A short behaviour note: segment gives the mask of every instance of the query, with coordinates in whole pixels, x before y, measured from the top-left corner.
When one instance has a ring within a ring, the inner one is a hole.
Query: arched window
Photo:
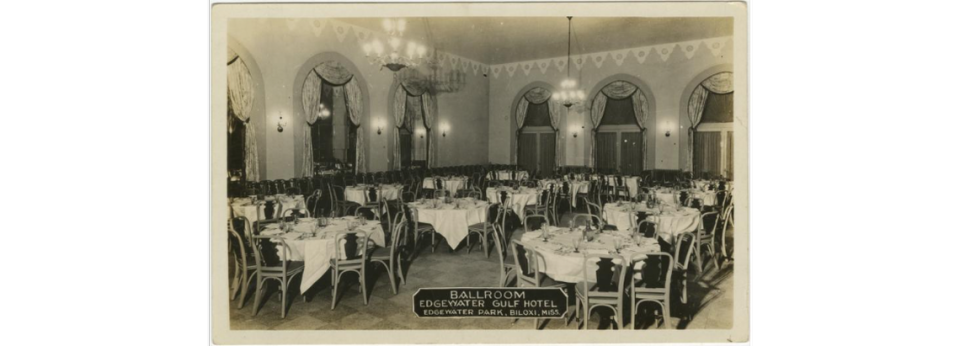
[[[312,176],[316,170],[322,170],[337,166],[353,167],[356,172],[365,171],[363,153],[363,132],[359,130],[362,111],[363,96],[354,74],[334,59],[320,63],[310,71],[304,80],[301,96],[306,121],[309,126],[305,127],[303,150],[303,176]]]
[[[561,159],[561,146],[558,142],[559,138],[558,133],[560,121],[559,114],[561,106],[551,98],[553,92],[541,87],[533,87],[525,92],[519,101],[515,112],[517,124],[517,164],[530,172],[553,172]]]
[[[693,172],[696,177],[716,177],[721,176],[733,180],[733,134],[732,130],[733,114],[733,77],[731,72],[720,72],[705,79],[694,89],[688,104],[688,113],[692,124],[688,141],[688,157],[692,158],[688,163],[688,170]]]
[[[598,172],[605,173],[617,173],[631,175],[639,175],[643,171],[646,154],[645,131],[645,121],[648,112],[647,97],[638,86],[628,81],[618,80],[605,85],[596,95],[592,103],[591,118],[594,128],[594,144],[592,152],[595,166]]]
[[[397,85],[393,98],[393,111],[395,123],[394,138],[393,168],[398,169],[416,166],[421,167],[431,167],[435,157],[435,148],[432,147],[431,138],[432,131],[435,120],[434,111],[435,98],[426,86],[419,75],[408,75]]]

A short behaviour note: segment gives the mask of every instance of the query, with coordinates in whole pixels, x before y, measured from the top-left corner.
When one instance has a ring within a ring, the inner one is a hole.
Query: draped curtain
[[[424,117],[424,126],[428,131],[433,127],[426,123],[432,124],[432,107],[433,101],[430,94],[418,83],[411,80],[411,83],[403,82],[398,86],[394,96],[394,116],[396,124],[394,131],[394,168],[401,169],[402,160],[400,130],[404,126],[407,100],[410,97],[413,105],[420,105],[414,109],[417,115]],[[429,168],[432,161],[431,156],[436,150],[430,146],[430,139],[428,135],[428,145],[427,164]],[[411,124],[415,124],[415,119],[407,119]],[[407,130],[414,131],[413,125]],[[426,120],[429,112],[430,120]]]
[[[359,127],[363,108],[363,95],[353,74],[338,62],[333,60],[322,62],[312,69],[305,79],[301,93],[304,118],[309,126],[317,121],[320,104],[322,85],[325,82],[335,87],[334,91],[338,91],[342,88],[344,92],[347,105],[347,112],[353,125]],[[304,151],[302,155],[303,168],[301,174],[305,176],[313,176],[313,159],[312,140],[309,129],[304,132]],[[363,131],[358,130],[356,142],[356,157],[355,168],[356,172],[365,172],[365,166],[363,136]],[[327,106],[332,109],[332,104]]]
[[[687,157],[688,157],[686,170],[693,173],[694,149],[694,134],[702,118],[703,113],[707,98],[710,93],[723,94],[733,92],[733,76],[732,72],[722,72],[709,77],[698,85],[693,92],[688,103],[688,116],[691,124],[688,131]]]
[[[436,142],[436,139],[429,136],[436,136],[436,131],[431,131],[434,127],[435,118],[434,109],[436,101],[434,95],[429,93],[423,93],[421,99],[423,112],[424,126],[427,131],[427,136],[431,138],[427,142],[428,149],[427,162],[427,166],[428,168],[432,167],[436,161],[436,154],[437,150],[436,145],[430,145]]]
[[[525,122],[528,109],[530,104],[540,104],[547,102],[550,119],[550,123],[555,132],[555,167],[559,167],[562,162],[562,151],[563,147],[559,132],[560,128],[560,109],[561,105],[555,100],[551,99],[552,93],[551,91],[541,87],[534,87],[525,93],[518,103],[516,110],[517,132],[518,139]],[[518,161],[519,157],[520,141],[518,140]]]
[[[245,136],[244,150],[245,176],[248,181],[258,181],[260,177],[259,174],[259,163],[257,151],[257,144],[254,125],[249,121],[254,99],[252,79],[249,70],[243,61],[236,53],[230,50],[228,57],[227,86],[228,102],[233,111],[234,116],[245,123]]]
[[[594,100],[591,110],[591,118],[594,128],[594,146],[591,152],[591,162],[595,162],[597,150],[596,135],[603,116],[608,98],[618,100],[630,97],[633,105],[633,111],[642,134],[642,153],[645,162],[647,157],[647,149],[645,137],[646,129],[645,125],[648,114],[648,105],[646,95],[635,85],[626,81],[614,81],[603,87]],[[644,170],[644,162],[641,162],[641,170]]]
[[[394,136],[394,163],[393,167],[398,170],[402,168],[400,129],[404,126],[404,120],[406,109],[407,93],[402,86],[397,86],[394,98],[394,107],[393,111],[394,113],[395,127],[393,132]]]

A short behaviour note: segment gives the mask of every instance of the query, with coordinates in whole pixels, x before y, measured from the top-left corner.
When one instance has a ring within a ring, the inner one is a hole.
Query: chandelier
[[[387,44],[390,47],[385,47],[383,43],[377,38],[363,45],[364,52],[371,64],[375,63],[387,68],[394,72],[397,72],[406,67],[415,67],[419,65],[426,52],[426,47],[419,45],[412,41],[406,41],[405,48],[401,38],[406,28],[406,23],[404,19],[383,19],[383,28],[388,35]]]
[[[559,99],[565,107],[569,108],[585,100],[585,95],[583,91],[577,87],[577,80],[570,78],[570,71],[571,57],[570,53],[571,43],[572,21],[572,16],[568,16],[568,42],[567,67],[567,77],[560,83],[561,89],[558,94]]]

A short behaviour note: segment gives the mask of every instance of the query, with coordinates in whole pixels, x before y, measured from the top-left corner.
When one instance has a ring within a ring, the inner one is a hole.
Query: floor
[[[298,294],[299,280],[294,278],[292,298],[288,297],[288,311],[285,319],[281,319],[279,291],[270,288],[257,315],[253,315],[253,294],[249,293],[243,308],[237,309],[238,300],[231,301],[230,328],[238,330],[344,330],[449,329],[533,329],[533,320],[521,320],[516,323],[510,318],[467,318],[463,319],[419,318],[412,313],[412,294],[422,287],[497,287],[499,261],[493,256],[487,258],[477,245],[469,255],[463,245],[453,253],[443,241],[434,252],[424,247],[408,269],[405,285],[401,286],[395,296],[392,291],[381,265],[368,270],[369,304],[364,306],[357,280],[347,275],[341,285],[336,308],[331,310],[331,290],[328,276],[322,279],[303,295]],[[673,299],[670,324],[677,329],[728,329],[732,327],[733,296],[732,262],[727,262],[718,270],[710,263],[699,279],[690,281],[687,304],[681,304],[678,299]],[[657,309],[639,311],[635,329],[663,328]],[[602,329],[617,328],[615,323],[610,323],[609,312],[599,309],[594,311],[588,323],[588,329]],[[576,322],[567,323],[563,320],[541,320],[540,329],[577,329]],[[522,228],[516,230],[511,237],[519,238],[523,232]],[[570,313],[575,311],[571,300]]]

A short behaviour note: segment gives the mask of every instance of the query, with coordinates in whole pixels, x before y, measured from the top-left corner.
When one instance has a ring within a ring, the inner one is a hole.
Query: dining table
[[[451,203],[438,199],[424,199],[406,204],[414,209],[416,222],[431,224],[436,232],[442,235],[447,242],[451,249],[455,249],[468,234],[468,226],[485,222],[487,217],[488,202],[468,197],[469,198],[448,199]]]
[[[495,188],[491,187],[486,189],[486,194],[488,202],[493,203],[500,203],[500,191],[507,192],[508,196],[507,204],[519,217],[522,221],[525,217],[525,207],[531,205],[536,205],[539,191],[538,189],[526,187],[521,187],[517,189],[501,187],[502,188]]]
[[[331,266],[337,252],[334,244],[337,233],[350,230],[353,226],[358,231],[366,232],[369,240],[367,248],[378,246],[382,247],[386,245],[384,232],[381,223],[374,220],[367,221],[350,216],[337,218],[326,218],[327,224],[321,227],[317,219],[311,218],[300,218],[296,223],[287,222],[282,230],[279,223],[270,224],[262,231],[261,235],[276,236],[271,241],[277,243],[279,255],[283,253],[280,242],[276,237],[282,237],[288,246],[286,261],[304,261],[304,269],[300,290],[304,292],[321,279]],[[341,259],[345,259],[345,240],[341,239],[340,247]],[[358,251],[363,249],[358,246]]]
[[[589,193],[590,180],[579,180],[575,179],[573,180],[567,179],[563,180],[555,179],[544,179],[539,181],[539,185],[543,188],[548,188],[552,183],[558,191],[562,188],[562,183],[564,182],[568,183],[570,190],[570,194],[575,197],[579,193]],[[577,207],[577,198],[572,198],[571,202],[573,207]]]
[[[647,214],[645,220],[655,222],[658,236],[668,243],[672,244],[677,234],[696,231],[701,224],[700,212],[697,208],[679,207],[675,205],[660,204],[650,208],[645,202],[613,202],[603,205],[603,218],[606,223],[615,225],[617,230],[624,231],[632,230],[636,224],[636,214],[641,211]]]
[[[306,208],[304,197],[301,195],[289,195],[281,194],[268,196],[254,200],[248,197],[234,198],[230,200],[230,206],[233,217],[245,217],[252,223],[267,218],[263,214],[266,208],[259,207],[269,202],[274,205],[274,218],[278,217],[285,210],[292,208]],[[276,201],[280,202],[281,208],[277,208]]]
[[[582,227],[573,229],[545,225],[542,229],[524,233],[521,237],[520,242],[523,246],[535,249],[539,256],[538,267],[539,271],[555,280],[570,283],[582,282],[584,278],[584,259],[590,255],[606,255],[617,256],[635,261],[634,268],[640,268],[646,253],[660,252],[660,246],[656,239],[634,235],[629,232],[613,231],[606,231],[592,235],[587,241],[583,241],[584,235]],[[588,264],[586,280],[590,282],[595,282],[597,265],[593,262]],[[619,259],[612,262],[619,265]]]
[[[422,185],[423,189],[436,189],[435,185],[435,181],[438,179],[442,180],[443,189],[449,191],[450,195],[456,195],[458,190],[466,188],[469,178],[465,176],[450,176],[446,177],[430,177],[424,178]]]
[[[380,200],[394,200],[398,199],[402,185],[396,184],[382,184],[378,186],[370,184],[359,184],[355,185],[344,187],[344,194],[345,200],[357,203],[361,205],[366,204],[368,200],[369,189],[374,188],[381,193]]]

